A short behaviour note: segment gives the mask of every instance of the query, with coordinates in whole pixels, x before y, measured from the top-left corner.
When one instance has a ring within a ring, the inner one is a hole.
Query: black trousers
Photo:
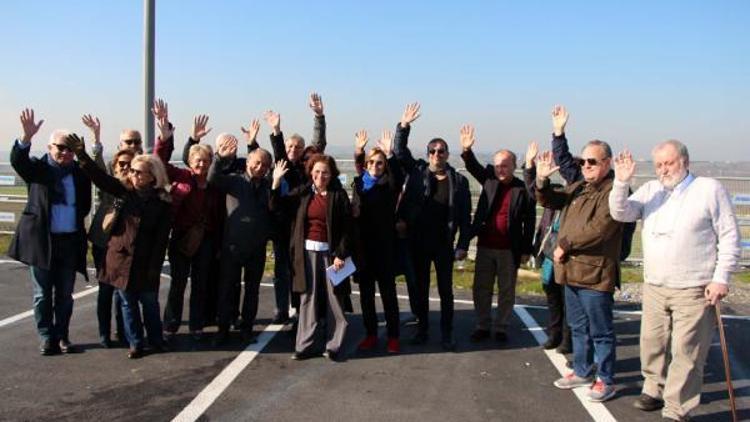
[[[243,320],[243,329],[252,329],[258,311],[259,289],[265,265],[265,248],[261,248],[250,257],[241,261],[233,257],[231,253],[225,250],[222,254],[219,290],[219,299],[217,305],[218,324],[220,329],[224,330],[228,329],[234,317],[234,310],[236,305],[235,290],[240,281],[244,269],[244,296],[242,300],[241,313]]]
[[[547,328],[548,336],[553,339],[559,339],[564,342],[570,342],[570,330],[566,321],[564,297],[565,298],[564,287],[552,280],[547,284],[543,285],[544,290],[546,295],[549,313],[549,318]]]
[[[371,267],[365,269],[359,274],[360,300],[362,311],[362,315],[366,331],[368,336],[377,336],[377,320],[375,300],[375,292],[376,282],[380,293],[385,315],[388,338],[399,338],[399,312],[397,295],[395,283],[395,278],[392,272],[387,270],[379,271]],[[368,257],[368,263],[374,263],[371,265],[377,265],[378,261],[375,257]]]
[[[207,302],[207,293],[209,281],[212,257],[214,249],[211,237],[207,236],[202,241],[195,255],[191,257],[186,256],[178,251],[177,241],[174,237],[170,245],[169,255],[172,278],[164,313],[164,330],[174,333],[178,330],[182,320],[184,301],[184,296],[189,276],[191,285],[190,292],[189,327],[190,331],[202,330],[205,325],[205,306]]]
[[[418,310],[417,316],[419,320],[418,328],[421,333],[428,333],[429,324],[430,263],[434,264],[436,275],[438,291],[440,297],[441,321],[441,332],[444,337],[452,334],[454,307],[453,282],[452,278],[453,274],[454,253],[452,243],[446,237],[438,236],[431,236],[426,233],[422,233],[413,240],[412,256],[415,270],[417,298],[416,302]]]

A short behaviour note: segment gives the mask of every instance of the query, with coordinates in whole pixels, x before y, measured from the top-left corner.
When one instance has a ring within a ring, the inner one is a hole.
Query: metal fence
[[[16,175],[8,162],[0,164],[0,233],[12,233],[26,202],[26,187],[22,179]],[[750,177],[714,177],[723,184],[728,191],[735,207],[742,238],[741,243],[742,249],[741,262],[744,267],[750,265]],[[355,176],[354,162],[350,159],[337,159],[343,184],[348,187]],[[633,240],[631,255],[628,260],[637,262],[642,260],[642,249],[640,233],[640,224],[639,222]],[[458,169],[469,178],[472,197],[472,204],[476,205],[482,186],[477,182],[463,169]],[[647,181],[653,179],[653,175],[636,175],[634,181],[634,189]],[[538,208],[538,218],[542,213],[542,209]],[[183,165],[175,161],[175,165]]]

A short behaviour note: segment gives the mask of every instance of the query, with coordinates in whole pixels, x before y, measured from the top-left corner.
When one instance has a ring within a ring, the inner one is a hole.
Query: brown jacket
[[[590,184],[582,180],[574,183],[561,190],[552,190],[548,179],[542,188],[536,191],[537,200],[542,207],[562,210],[560,228],[558,236],[558,244],[566,253],[563,263],[554,265],[556,283],[601,291],[613,292],[615,287],[619,285],[620,270],[619,261],[622,233],[622,224],[612,219],[609,211],[608,198],[613,182],[613,173],[597,184]]]

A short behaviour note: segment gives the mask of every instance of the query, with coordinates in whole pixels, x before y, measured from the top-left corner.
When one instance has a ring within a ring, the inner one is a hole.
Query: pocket
[[[601,256],[577,255],[571,255],[566,265],[567,281],[573,283],[585,285],[592,285],[601,283],[605,257]]]

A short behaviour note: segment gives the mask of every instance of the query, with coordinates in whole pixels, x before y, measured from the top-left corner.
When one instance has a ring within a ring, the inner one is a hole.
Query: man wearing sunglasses
[[[398,225],[405,226],[412,245],[412,256],[415,268],[418,317],[417,331],[412,339],[412,344],[423,344],[428,340],[429,315],[430,264],[434,263],[440,300],[442,346],[445,351],[455,351],[455,342],[453,338],[453,261],[466,259],[466,250],[459,247],[454,250],[455,236],[460,229],[458,245],[469,245],[471,201],[468,180],[448,164],[449,153],[447,141],[436,137],[427,143],[427,160],[414,158],[407,144],[411,123],[420,116],[418,102],[407,106],[396,129],[394,153],[409,177],[399,210]]]
[[[38,132],[44,120],[36,122],[33,109],[24,109],[20,117],[24,135],[14,143],[10,157],[11,165],[28,186],[28,201],[17,225],[8,253],[10,257],[30,266],[33,288],[34,313],[37,331],[41,341],[40,350],[41,355],[51,355],[58,352],[69,353],[75,351],[69,339],[69,324],[73,308],[73,291],[76,272],[86,276],[86,258],[87,246],[84,219],[91,208],[91,183],[75,163],[73,152],[65,145],[66,131],[56,130],[51,135],[47,154],[40,158],[29,158],[32,137]]]
[[[613,294],[620,275],[619,261],[623,226],[609,215],[608,197],[611,190],[614,177],[611,167],[612,152],[608,144],[597,139],[587,143],[581,154],[581,170],[582,178],[563,189],[551,189],[549,176],[558,170],[550,151],[543,153],[537,161],[537,199],[543,207],[562,210],[556,248],[553,253],[555,281],[565,287],[565,303],[567,320],[571,330],[574,359],[572,372],[554,382],[555,386],[562,389],[589,387],[588,400],[599,403],[615,396],[614,375],[615,351],[616,342],[613,324]]]

